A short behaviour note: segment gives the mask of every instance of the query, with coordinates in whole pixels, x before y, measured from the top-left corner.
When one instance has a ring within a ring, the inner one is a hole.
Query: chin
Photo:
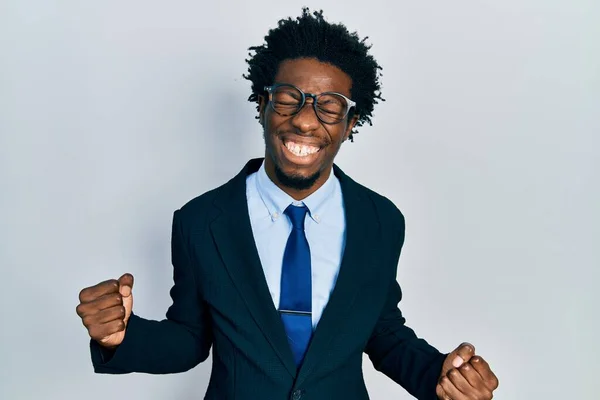
[[[302,174],[291,172],[286,172],[276,163],[274,163],[276,177],[281,184],[286,187],[297,190],[304,190],[309,189],[314,186],[314,185],[321,175],[320,169],[311,174]]]

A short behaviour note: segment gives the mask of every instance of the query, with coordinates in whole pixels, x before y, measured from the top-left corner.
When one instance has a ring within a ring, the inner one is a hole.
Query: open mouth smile
[[[299,143],[289,140],[284,140],[283,143],[285,147],[289,152],[298,157],[307,157],[311,155],[315,154],[320,151],[320,147]]]

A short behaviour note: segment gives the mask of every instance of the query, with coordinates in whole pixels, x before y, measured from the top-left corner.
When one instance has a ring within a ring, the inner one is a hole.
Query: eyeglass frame
[[[317,117],[323,124],[334,125],[338,124],[348,117],[351,109],[356,107],[356,103],[343,94],[336,92],[325,92],[318,94],[306,93],[296,86],[288,83],[276,83],[270,86],[265,86],[264,89],[268,94],[268,101],[273,111],[282,116],[292,116],[298,114],[303,109],[306,104],[306,98],[309,97],[313,99],[313,108]],[[326,122],[320,117],[317,108],[318,99],[324,95],[337,95],[342,97],[346,101],[347,109],[345,115],[341,117],[339,121],[335,122]],[[273,91],[281,86],[289,86],[299,91],[302,97],[300,105],[297,107],[297,111],[290,114],[282,114],[275,109],[272,99]]]

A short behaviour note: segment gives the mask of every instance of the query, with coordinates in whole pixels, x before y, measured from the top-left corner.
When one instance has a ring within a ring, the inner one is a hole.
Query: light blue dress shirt
[[[246,191],[251,227],[264,273],[275,307],[279,308],[282,263],[285,247],[293,225],[283,212],[291,204],[300,205],[304,204],[309,210],[305,223],[305,232],[310,249],[311,257],[312,289],[312,325],[316,328],[336,282],[344,249],[346,225],[341,187],[339,181],[332,171],[326,183],[312,194],[300,202],[296,201],[272,182],[266,173],[263,162],[259,170],[247,177]]]

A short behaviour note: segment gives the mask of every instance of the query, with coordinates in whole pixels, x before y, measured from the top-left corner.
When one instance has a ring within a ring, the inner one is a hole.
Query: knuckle
[[[448,373],[448,377],[453,378],[457,378],[460,374],[458,370],[456,369],[451,369]]]
[[[116,324],[116,331],[119,332],[124,330],[125,328],[125,324],[123,320],[118,320]]]
[[[79,298],[80,302],[83,302],[87,294],[88,290],[88,288],[83,288],[79,293]]]
[[[444,395],[445,397],[445,392],[441,385],[439,383],[436,387],[436,394],[438,397],[439,398],[443,398]]]
[[[480,397],[480,400],[491,400],[492,398],[492,393],[488,391],[484,391]]]
[[[86,325],[89,335],[91,338],[96,340],[100,338],[98,327],[96,325],[88,326]]]
[[[463,342],[461,346],[463,349],[469,352],[474,352],[475,350],[474,346],[471,343],[467,342]]]
[[[86,316],[82,318],[82,323],[83,321],[84,326],[89,327],[91,327],[93,325],[90,317],[88,316]]]
[[[105,290],[109,290],[114,291],[112,290],[118,289],[118,281],[115,279],[109,279],[98,284],[97,286],[102,288]]]
[[[498,388],[499,386],[499,382],[498,378],[494,376],[492,379],[492,385],[494,389]]]

